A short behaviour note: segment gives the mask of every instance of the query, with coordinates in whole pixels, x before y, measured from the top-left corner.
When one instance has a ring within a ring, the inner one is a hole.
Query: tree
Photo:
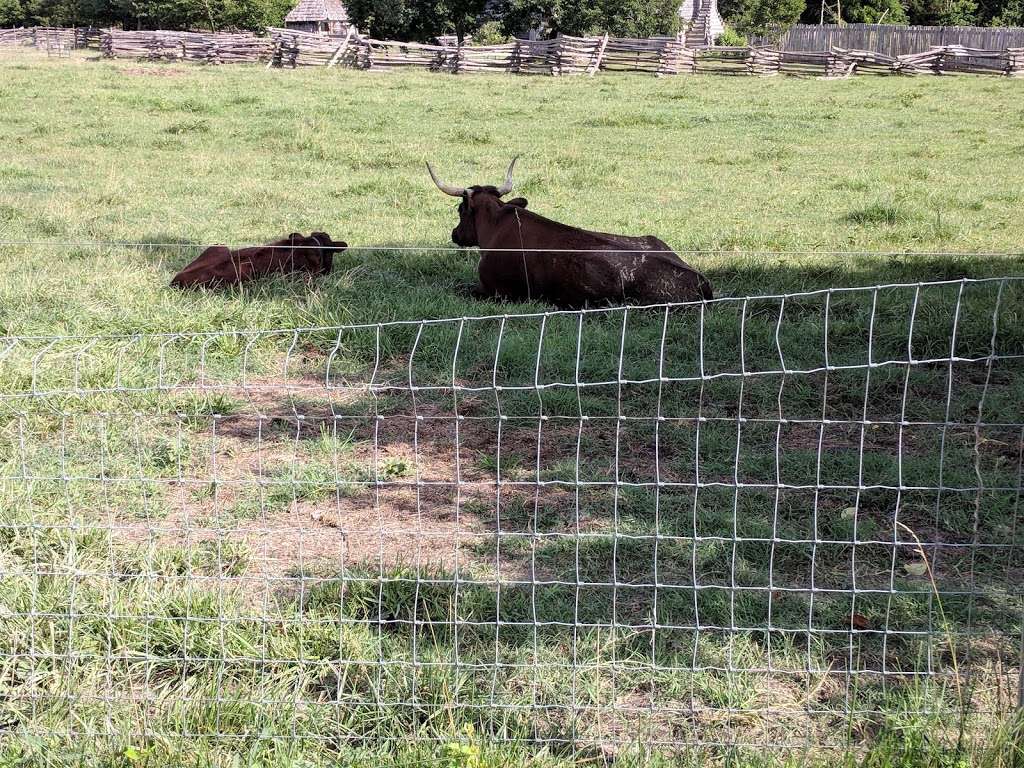
[[[263,0],[220,0],[213,4],[215,25],[218,29],[259,30],[268,24],[268,3]]]
[[[679,29],[679,0],[602,0],[601,9],[603,14],[604,31],[616,36],[643,38],[659,35],[674,35]]]
[[[761,36],[775,34],[787,28],[796,22],[805,8],[805,0],[746,0],[743,9],[736,21],[736,27],[745,34]]]
[[[992,19],[992,26],[1024,26],[1024,0],[1008,0],[999,11]]]
[[[409,13],[405,0],[350,0],[345,4],[350,18],[358,28],[375,37],[383,39],[394,39],[396,35],[401,35],[407,32],[409,24]]]
[[[507,33],[521,35],[532,29],[540,29],[550,36],[560,35],[585,36],[606,33],[626,37],[646,37],[659,34],[673,34],[678,28],[679,21],[678,14],[679,2],[675,0],[509,0],[505,9],[503,23]]]
[[[365,30],[373,37],[406,41],[420,41],[424,42],[443,34],[456,34],[460,40],[477,27],[487,0],[348,0],[346,6],[350,16],[358,28]]]
[[[284,18],[294,5],[293,0],[266,0],[263,12],[263,27],[280,27],[284,26]]]
[[[939,24],[946,26],[969,26],[975,24],[978,7],[976,0],[945,0],[941,3],[938,19]]]
[[[0,27],[11,27],[23,25],[25,21],[25,12],[21,5],[20,0],[0,0]]]
[[[941,25],[971,25],[975,23],[978,7],[976,0],[910,0],[908,7],[908,15],[911,23],[930,26]]]
[[[446,27],[444,31],[456,34],[460,43],[479,26],[486,7],[486,0],[442,0],[438,4],[438,15],[443,21]]]
[[[844,0],[841,4],[841,10],[844,20],[851,23],[864,23],[875,24],[880,23],[900,25],[908,23],[908,17],[900,0]]]
[[[602,14],[598,5],[592,0],[508,0],[503,20],[507,33],[521,36],[531,29],[539,29],[551,36],[562,34],[577,36],[586,36],[598,31]]]

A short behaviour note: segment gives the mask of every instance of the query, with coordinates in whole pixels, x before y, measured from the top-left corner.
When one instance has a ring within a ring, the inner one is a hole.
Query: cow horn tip
[[[460,197],[464,194],[466,190],[460,187],[456,187],[440,180],[429,162],[430,161],[426,161],[428,172],[434,184],[444,193],[454,197]]]

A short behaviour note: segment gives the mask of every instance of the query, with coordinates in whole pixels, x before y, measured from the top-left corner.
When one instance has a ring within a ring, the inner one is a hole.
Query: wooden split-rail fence
[[[933,48],[957,45],[979,50],[1001,50],[1024,47],[1024,27],[985,27],[866,24],[834,24],[808,25],[796,24],[783,31],[779,30],[753,41],[755,45],[770,45],[784,51],[828,51],[834,48],[870,51],[894,58],[910,54],[923,53]]]
[[[436,45],[376,40],[350,34],[343,38],[331,38],[292,30],[272,29],[270,33],[276,44],[272,64],[284,67],[311,66],[345,66],[363,69],[417,68],[450,73],[487,72],[554,75],[593,74],[599,71],[630,71],[664,75],[692,72],[694,68],[694,51],[686,48],[682,41],[674,37],[635,39],[605,37],[583,38],[563,36],[550,40],[517,40],[505,44],[485,46]]]
[[[499,73],[565,75],[593,74],[599,71],[644,72],[660,76],[699,73],[769,76],[779,74],[833,77],[848,77],[854,74],[934,74],[967,73],[1024,76],[1021,60],[1024,49],[983,50],[954,45],[936,46],[924,52],[895,58],[869,51],[838,48],[818,52],[782,51],[767,46],[686,48],[683,39],[667,37],[645,39],[560,37],[544,41],[517,40],[503,45],[475,46],[434,45],[381,41],[349,34],[341,39],[275,28],[269,32],[276,43],[270,65],[282,67],[317,66],[340,66],[381,70],[408,68],[454,73],[490,71]]]
[[[28,27],[30,28],[0,29],[0,46],[32,46],[53,55],[65,55],[76,49],[85,48],[99,48],[101,29],[90,28]]]
[[[875,51],[835,47],[822,51],[781,50],[768,46],[687,48],[682,37],[638,39],[605,36],[592,38],[561,36],[551,40],[517,40],[501,45],[481,46],[435,45],[377,40],[359,35],[353,27],[341,38],[272,27],[264,37],[252,34],[40,28],[0,30],[0,45],[32,45],[42,49],[98,48],[105,57],[154,61],[178,61],[210,64],[263,63],[269,68],[336,67],[384,71],[403,68],[458,74],[479,72],[550,75],[592,75],[598,72],[632,72],[663,76],[698,73],[767,76],[782,74],[810,77],[843,78],[858,74],[944,75],[958,73],[993,74],[1024,78],[1024,47],[987,50],[953,44],[895,57]]]
[[[136,59],[155,61],[186,61],[208,64],[253,63],[269,60],[275,46],[272,39],[251,34],[177,32],[173,31],[129,31],[107,30],[101,36],[100,49],[105,57]]]

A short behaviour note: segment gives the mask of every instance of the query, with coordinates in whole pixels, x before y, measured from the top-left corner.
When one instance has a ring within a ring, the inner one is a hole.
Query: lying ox
[[[344,251],[347,243],[333,241],[327,233],[315,232],[309,238],[293,232],[287,238],[265,245],[232,250],[224,246],[213,246],[205,249],[201,255],[173,278],[170,285],[177,287],[188,287],[232,285],[256,278],[282,273],[305,272],[323,275],[331,272],[334,253]]]
[[[444,193],[461,199],[458,226],[452,231],[452,242],[461,247],[480,246],[479,276],[481,294],[514,300],[546,300],[566,309],[610,302],[652,304],[712,299],[710,281],[686,263],[662,241],[654,236],[634,237],[588,231],[558,223],[526,210],[526,199],[501,200],[513,189],[514,158],[501,187],[487,186],[455,187],[440,180],[428,162],[427,168],[436,186]]]

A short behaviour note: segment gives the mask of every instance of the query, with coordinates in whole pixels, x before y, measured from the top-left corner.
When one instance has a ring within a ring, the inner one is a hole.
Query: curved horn
[[[508,168],[504,184],[498,188],[498,192],[499,196],[504,196],[513,190],[513,170],[519,157],[518,154],[511,162]]]
[[[429,162],[426,163],[430,175],[435,185],[443,192],[448,195],[456,197],[461,197],[465,193],[465,189],[460,187],[455,187],[444,182],[439,179],[431,166]]]

